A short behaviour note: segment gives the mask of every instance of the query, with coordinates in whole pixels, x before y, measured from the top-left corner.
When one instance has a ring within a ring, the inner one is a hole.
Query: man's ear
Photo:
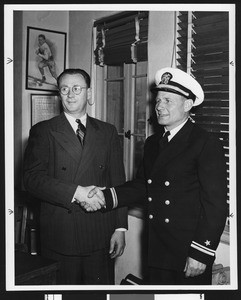
[[[185,99],[184,106],[184,111],[186,112],[190,111],[193,106],[193,100],[191,99]]]
[[[87,100],[91,100],[92,95],[92,91],[91,88],[88,88],[87,91]]]

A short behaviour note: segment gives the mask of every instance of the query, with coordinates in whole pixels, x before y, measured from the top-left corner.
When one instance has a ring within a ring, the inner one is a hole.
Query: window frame
[[[124,101],[124,128],[123,133],[118,132],[119,136],[123,136],[123,160],[125,168],[126,176],[126,180],[131,180],[135,176],[134,171],[134,158],[135,160],[134,151],[134,137],[137,134],[134,132],[135,126],[134,122],[135,106],[135,82],[136,78],[146,77],[147,87],[148,85],[148,79],[147,74],[142,74],[136,75],[135,69],[138,64],[123,64],[123,77],[117,78],[115,79],[118,80],[123,79],[123,85],[124,95],[123,93]],[[107,70],[108,66],[104,66],[103,71],[103,80],[104,84],[103,95],[103,110],[102,119],[108,122],[107,113],[107,83],[110,81],[114,81],[114,79],[107,79]],[[146,111],[145,116],[146,120],[145,135],[145,139],[147,138],[149,130],[149,124],[148,119],[150,118],[150,114],[151,110],[150,105],[146,105]],[[130,139],[125,137],[125,134],[129,129],[131,134]],[[148,91],[147,89],[146,96],[147,100]]]

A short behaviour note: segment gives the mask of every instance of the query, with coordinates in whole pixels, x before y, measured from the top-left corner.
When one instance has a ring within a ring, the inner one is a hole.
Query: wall
[[[70,11],[69,16],[69,67],[85,69],[91,76],[93,71],[94,65],[91,55],[91,51],[94,46],[93,41],[93,25],[94,21],[104,17],[109,16],[118,12],[116,11]],[[96,104],[97,100],[94,94],[95,88],[95,81],[92,75],[92,81],[91,85],[92,89],[92,98],[90,102],[94,105],[87,105],[87,113],[92,116],[101,116],[98,112],[99,105]]]
[[[174,46],[175,13],[171,11],[151,11],[149,15],[149,21],[148,44],[148,76],[150,84],[153,82],[155,73],[160,69],[166,67],[172,67],[172,61]]]
[[[85,69],[89,74],[91,71],[91,54],[92,32],[93,24],[95,20],[108,16],[117,12],[113,11],[80,11],[69,11],[69,46],[70,44],[69,51],[69,67],[77,68],[81,68]]]

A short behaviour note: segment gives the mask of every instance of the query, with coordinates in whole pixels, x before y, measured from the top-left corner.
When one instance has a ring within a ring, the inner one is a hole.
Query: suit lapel
[[[188,139],[190,134],[193,127],[193,126],[192,122],[188,120],[187,122],[181,129],[171,140],[163,151],[158,155],[156,160],[153,166],[152,172],[152,176],[155,172],[160,172],[160,168],[167,164],[168,162],[172,160],[181,153],[183,152],[188,145]]]
[[[69,154],[77,163],[80,161],[80,157],[81,147],[80,143],[77,137],[70,124],[63,113],[61,113],[59,117],[58,119],[57,117],[56,129],[51,131],[52,136],[57,140],[57,141]]]
[[[99,128],[97,124],[94,119],[88,116],[87,118],[85,143],[83,149],[77,137],[70,124],[63,113],[56,119],[55,129],[51,130],[51,133],[54,138],[69,154],[76,162],[78,165],[76,176],[80,176],[86,172],[86,170],[90,165],[94,156],[95,152],[98,151],[98,145],[102,138],[99,134]]]

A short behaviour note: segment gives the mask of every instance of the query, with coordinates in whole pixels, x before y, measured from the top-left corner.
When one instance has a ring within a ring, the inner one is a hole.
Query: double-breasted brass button
[[[148,201],[151,202],[152,201],[152,197],[148,197]]]
[[[165,219],[165,223],[169,223],[170,220],[167,218]]]
[[[166,200],[165,203],[166,205],[170,205],[170,200]]]
[[[151,213],[149,216],[149,219],[153,219],[153,215]]]
[[[147,181],[148,184],[151,184],[152,182],[151,178],[150,180],[149,178]]]
[[[169,181],[165,181],[164,185],[165,183],[165,186],[169,186],[170,184],[170,182]]]

